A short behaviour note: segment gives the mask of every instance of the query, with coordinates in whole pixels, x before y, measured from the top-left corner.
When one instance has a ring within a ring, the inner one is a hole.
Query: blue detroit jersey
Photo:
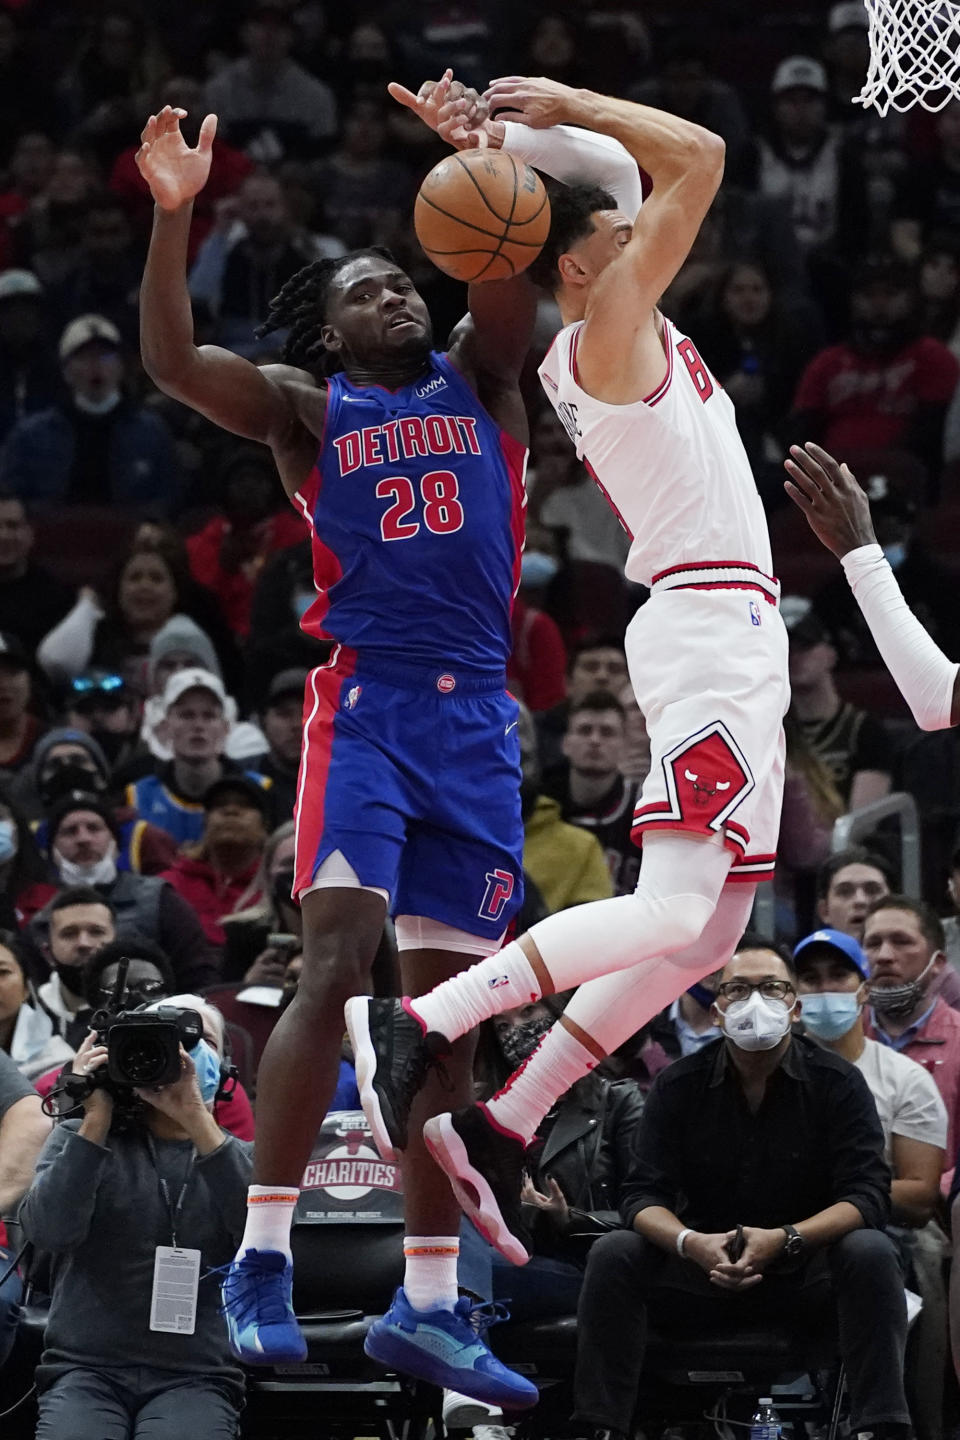
[[[324,434],[315,468],[296,500],[313,528],[314,581],[319,594],[301,621],[305,632],[363,653],[413,665],[441,665],[492,673],[504,670],[511,649],[510,612],[518,581],[523,528],[525,448],[498,426],[446,356],[431,352],[429,369],[417,382],[393,392],[378,386],[357,387],[341,373],[330,378]]]

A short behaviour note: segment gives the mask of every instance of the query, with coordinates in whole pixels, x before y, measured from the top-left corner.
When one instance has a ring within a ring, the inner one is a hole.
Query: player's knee
[[[715,910],[715,903],[706,896],[698,894],[679,894],[667,896],[655,896],[645,889],[642,878],[633,896],[637,907],[637,924],[648,930],[652,923],[656,928],[659,951],[664,955],[686,950],[697,942]]]
[[[327,933],[305,946],[303,967],[298,984],[297,1002],[310,1008],[342,1007],[348,998],[368,991],[374,955],[356,936],[345,932]]]

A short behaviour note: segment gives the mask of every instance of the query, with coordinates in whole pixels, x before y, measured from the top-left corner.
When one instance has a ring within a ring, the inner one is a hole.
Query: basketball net
[[[869,21],[870,62],[865,86],[853,101],[864,106],[873,105],[882,116],[891,108],[903,112],[918,104],[935,113],[960,96],[960,0],[864,0]]]

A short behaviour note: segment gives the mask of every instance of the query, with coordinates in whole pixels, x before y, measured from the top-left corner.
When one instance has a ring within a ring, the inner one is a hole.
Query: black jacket
[[[548,1177],[557,1181],[571,1209],[567,1228],[562,1233],[543,1212],[526,1206],[527,1216],[533,1227],[536,1252],[575,1261],[584,1258],[590,1241],[608,1229],[620,1228],[619,1209],[631,1167],[631,1158],[643,1106],[643,1096],[634,1081],[611,1082],[594,1073],[582,1079],[560,1103],[541,1151],[533,1147],[529,1169],[534,1186],[543,1192]]]

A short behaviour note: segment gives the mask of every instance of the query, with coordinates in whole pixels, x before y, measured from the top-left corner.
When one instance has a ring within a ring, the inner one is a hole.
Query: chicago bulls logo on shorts
[[[754,780],[745,758],[725,725],[718,721],[677,745],[663,757],[662,766],[667,795],[666,801],[648,800],[639,805],[635,814],[634,832],[652,825],[668,825],[705,834],[721,831],[743,800],[754,788]]]

